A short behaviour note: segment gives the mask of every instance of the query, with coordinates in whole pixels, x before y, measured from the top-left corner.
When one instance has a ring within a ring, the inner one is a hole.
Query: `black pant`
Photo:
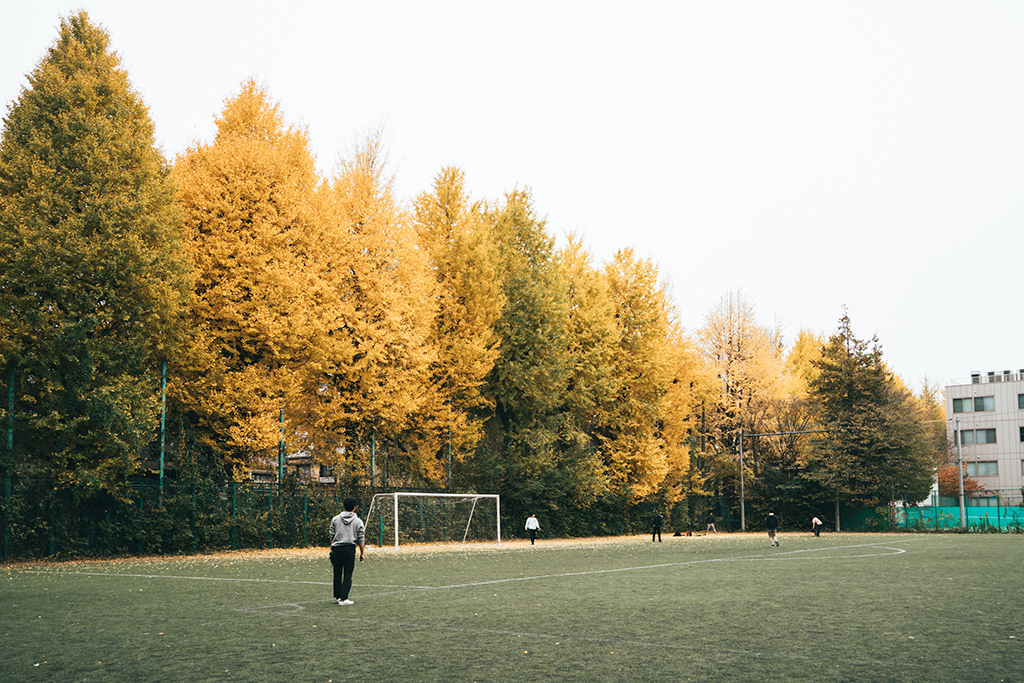
[[[656,538],[658,542],[661,542],[661,526],[654,526],[652,534],[652,543]]]
[[[533,545],[534,544],[536,536],[536,529],[528,529],[529,537],[530,535],[531,545]]]
[[[355,563],[356,546],[352,544],[331,545],[330,558],[333,568],[333,590],[335,599],[347,600],[351,589],[352,579]]]

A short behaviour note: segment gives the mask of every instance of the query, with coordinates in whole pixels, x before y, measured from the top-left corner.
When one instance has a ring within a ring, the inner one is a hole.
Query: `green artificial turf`
[[[664,544],[636,538],[597,542],[543,542],[468,550],[369,551],[368,562],[357,564],[351,606],[338,606],[332,599],[327,551],[12,566],[0,570],[0,681],[590,681],[1024,681],[1024,535],[965,535],[783,534],[780,548],[769,548],[765,535],[723,534],[712,537],[665,537]]]

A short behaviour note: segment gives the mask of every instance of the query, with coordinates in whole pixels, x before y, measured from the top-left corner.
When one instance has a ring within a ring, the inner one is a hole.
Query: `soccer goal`
[[[395,549],[402,543],[440,543],[495,542],[501,546],[500,496],[495,494],[461,494],[396,492],[374,495],[364,521],[366,528],[366,539],[368,543],[375,541],[378,547],[393,543]]]

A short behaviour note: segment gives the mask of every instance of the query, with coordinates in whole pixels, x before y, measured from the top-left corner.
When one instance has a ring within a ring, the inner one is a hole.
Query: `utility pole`
[[[960,526],[962,530],[966,530],[966,518],[963,473],[963,463],[961,445],[960,419],[958,416],[955,420],[955,429],[957,448],[959,492],[960,520]]]
[[[740,429],[739,438],[739,457],[740,479],[740,501],[741,523],[741,531],[746,532],[745,517],[745,487],[743,461],[743,433]]]
[[[163,503],[165,468],[165,445],[166,423],[166,398],[167,376],[167,362],[164,358],[161,363],[161,411],[160,434],[159,471],[159,507],[162,507]]]

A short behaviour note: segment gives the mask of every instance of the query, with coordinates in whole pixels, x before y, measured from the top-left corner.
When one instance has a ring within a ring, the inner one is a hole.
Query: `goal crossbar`
[[[394,547],[399,548],[399,540],[402,536],[400,505],[400,501],[419,501],[419,522],[423,523],[423,500],[437,499],[437,504],[442,504],[446,501],[450,504],[462,503],[470,506],[462,519],[452,520],[447,514],[445,518],[446,532],[451,523],[458,522],[461,530],[461,541],[464,545],[469,538],[474,522],[480,520],[477,510],[478,503],[485,501],[493,501],[494,509],[493,521],[497,545],[501,543],[500,498],[498,494],[452,493],[395,492],[374,495],[365,520],[368,524],[379,521],[381,541],[383,541],[383,526],[386,518],[390,517],[390,535],[393,535]],[[419,531],[425,535],[424,530]],[[489,511],[484,516],[489,516]]]

